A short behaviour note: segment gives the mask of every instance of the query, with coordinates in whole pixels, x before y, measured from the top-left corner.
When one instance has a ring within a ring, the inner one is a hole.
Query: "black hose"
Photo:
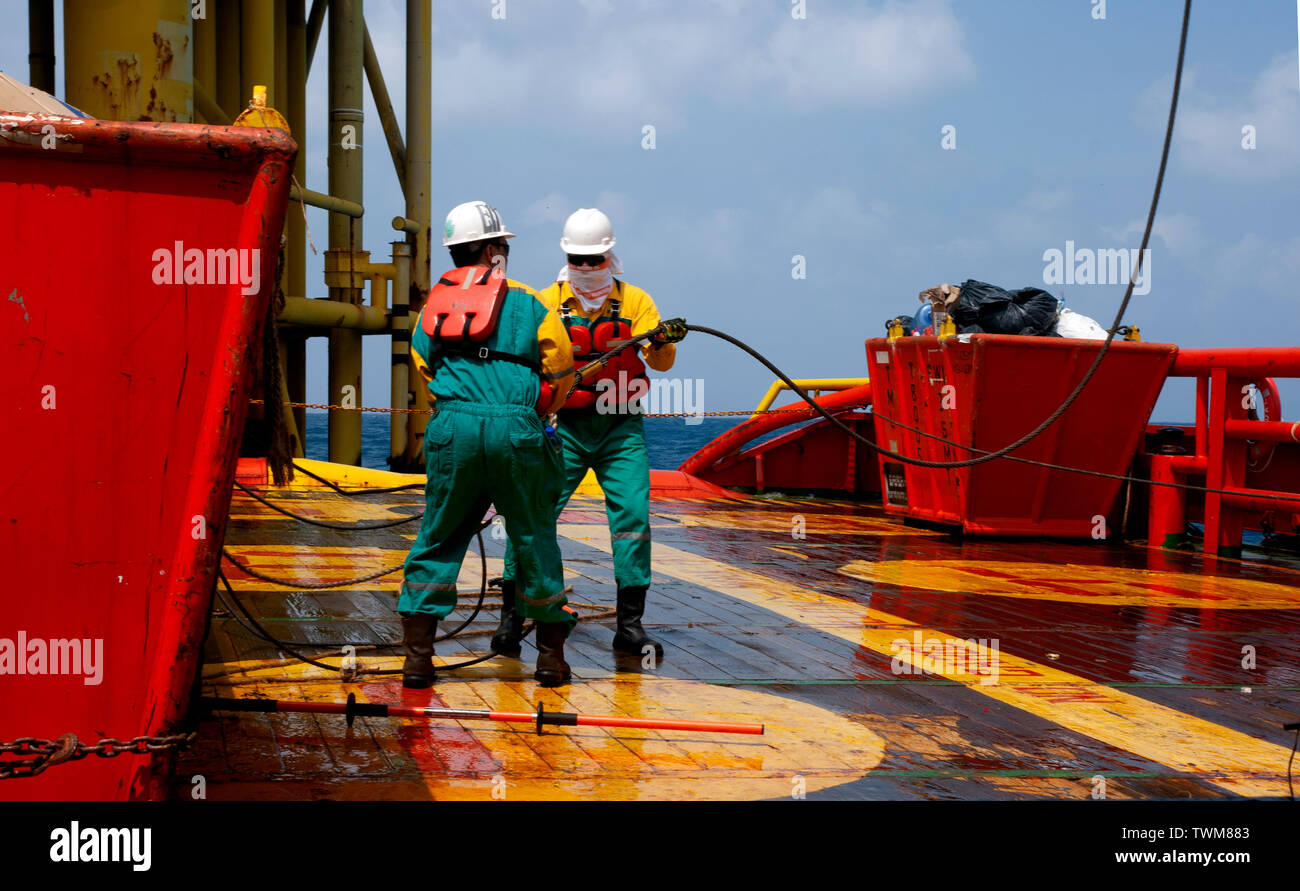
[[[270,634],[244,606],[223,572],[218,568],[218,577],[230,595],[229,601],[219,590],[219,596],[229,609],[242,615],[243,619],[235,615],[237,621],[258,637],[286,652],[293,658],[313,666],[337,672],[343,671],[341,667],[332,666],[301,654],[294,648],[305,646],[321,646],[338,647],[336,643],[326,644],[281,640]],[[454,637],[466,628],[482,610],[488,587],[486,557],[481,531],[487,526],[486,522],[476,534],[479,546],[482,577],[480,593],[475,607],[471,614],[454,629],[434,638],[434,642],[444,642]],[[484,662],[500,654],[493,650],[486,655],[465,661],[435,667],[437,671],[452,671]],[[400,674],[402,669],[359,669],[357,674],[384,675]],[[521,635],[521,640],[533,631],[533,623],[529,623]],[[400,642],[375,646],[394,649],[401,648]],[[242,565],[230,560],[243,569]]]
[[[1191,0],[1185,0],[1183,17],[1172,97],[1155,188],[1149,209],[1138,257],[1124,296],[1108,335],[1093,362],[1075,388],[1055,410],[1039,425],[1009,445],[992,452],[979,450],[953,443],[948,443],[970,452],[980,452],[979,457],[950,462],[928,461],[891,452],[860,436],[823,409],[789,378],[758,352],[737,339],[714,329],[701,326],[687,325],[688,329],[710,334],[727,341],[747,352],[778,376],[788,387],[829,421],[880,455],[901,463],[930,468],[957,468],[977,465],[1004,457],[1037,437],[1064,414],[1090,381],[1107,352],[1128,307],[1149,241],[1166,169],[1181,84]],[[1082,470],[1022,459],[1009,458],[1031,464],[1116,479],[1129,479],[1116,475]],[[921,432],[887,418],[872,410],[882,420],[904,429]],[[932,437],[946,443],[941,437]]]
[[[334,588],[342,588],[380,578],[402,569],[405,564],[397,564],[363,576],[334,582],[307,582],[282,579],[267,575],[236,559],[224,546],[221,553],[226,560],[249,576],[276,586],[302,590],[322,590]]]
[[[235,480],[234,485],[246,494],[268,507],[295,520],[319,527],[339,531],[362,531],[389,528],[407,523],[422,518],[424,511],[396,520],[370,524],[365,523],[348,525],[335,524],[296,514],[273,503],[257,492]]]

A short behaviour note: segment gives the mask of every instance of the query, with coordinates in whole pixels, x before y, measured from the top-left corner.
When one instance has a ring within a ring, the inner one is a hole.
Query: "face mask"
[[[566,266],[568,280],[574,293],[587,311],[593,311],[599,308],[613,288],[613,274],[612,265],[607,258],[603,263],[595,267],[586,266],[576,267],[570,265]]]

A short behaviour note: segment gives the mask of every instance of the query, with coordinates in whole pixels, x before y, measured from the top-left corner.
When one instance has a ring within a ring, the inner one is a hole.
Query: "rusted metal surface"
[[[187,0],[149,0],[128,4],[106,4],[93,0],[64,0],[64,57],[67,68],[66,77],[67,101],[95,118],[124,121],[189,122],[193,119],[193,73],[194,29]]]
[[[3,637],[22,632],[31,640],[86,640],[103,649],[96,683],[84,672],[0,673],[0,739],[27,736],[131,737],[171,731],[184,715],[208,613],[217,557],[252,376],[250,365],[270,296],[295,144],[281,133],[175,124],[137,124],[24,116],[0,116],[0,201],[7,209],[0,227],[0,289],[12,297],[4,304],[6,432],[0,458],[21,472],[6,483],[0,557],[7,570]],[[52,769],[23,785],[0,784],[0,798],[141,798],[157,794],[161,773],[146,760],[119,758]]]

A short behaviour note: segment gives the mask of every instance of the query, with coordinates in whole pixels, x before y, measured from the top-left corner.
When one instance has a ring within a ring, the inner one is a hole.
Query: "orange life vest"
[[[610,300],[607,312],[596,319],[590,320],[574,314],[567,299],[560,306],[561,320],[568,330],[573,349],[575,369],[579,369],[610,350],[613,344],[632,337],[631,320],[620,316],[621,302],[618,296],[621,292],[621,283],[616,280],[614,294]],[[596,386],[601,381],[612,381],[615,389],[614,402],[619,406],[643,396],[649,386],[644,365],[635,346],[622,351],[592,376],[585,378],[571,390],[563,409],[584,409],[594,406],[600,393],[609,390],[609,385]],[[645,385],[632,385],[635,380],[645,381]]]
[[[506,277],[500,267],[466,266],[446,271],[428,294],[421,316],[421,328],[432,340],[438,342],[443,353],[487,361],[507,361],[527,366],[540,376],[542,370],[539,362],[531,358],[474,345],[484,340],[495,330],[508,288]],[[539,385],[539,396],[535,408],[539,415],[551,401],[552,384],[543,379]]]

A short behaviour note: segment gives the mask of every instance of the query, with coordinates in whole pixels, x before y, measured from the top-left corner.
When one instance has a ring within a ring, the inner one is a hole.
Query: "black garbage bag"
[[[959,333],[986,333],[1037,336],[1055,336],[1054,329],[1058,313],[1058,299],[1040,288],[1027,287],[1010,292],[994,285],[968,279],[961,287],[960,295],[950,312]]]
[[[913,316],[904,314],[900,314],[892,319],[888,320],[885,325],[887,333],[891,324],[895,322],[899,322],[903,325],[903,329],[906,335],[910,335],[913,324]]]

